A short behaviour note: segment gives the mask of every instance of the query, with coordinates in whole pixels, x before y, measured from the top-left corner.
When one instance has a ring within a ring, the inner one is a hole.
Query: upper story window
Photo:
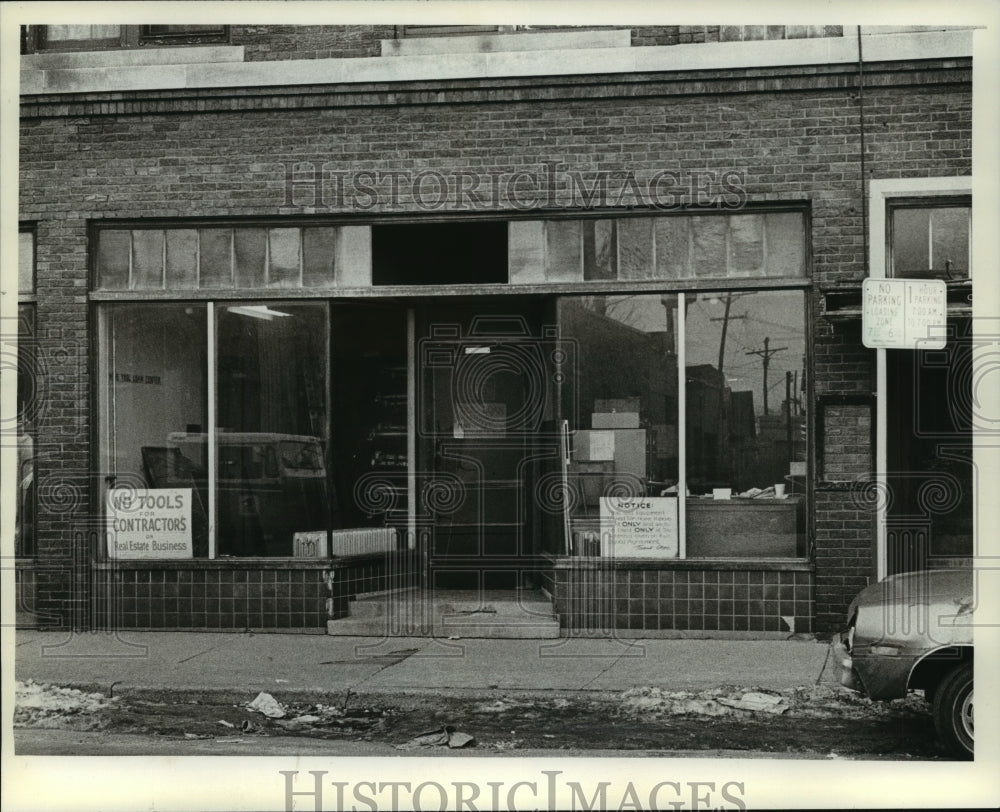
[[[458,35],[494,34],[502,32],[506,27],[495,25],[404,25],[397,27],[397,37],[402,38],[448,36]]]
[[[228,26],[218,25],[58,25],[54,26],[27,26],[22,29],[22,50],[27,53],[38,51],[83,51],[110,48],[134,48],[164,45],[190,45],[214,43],[224,43],[228,41]]]
[[[19,231],[18,252],[18,292],[20,296],[28,296],[35,293],[35,233],[33,229],[26,227]]]
[[[901,201],[890,208],[890,238],[891,276],[898,278],[933,278],[949,281],[970,279],[971,213],[971,202],[968,198],[942,199],[938,198],[918,201]]]

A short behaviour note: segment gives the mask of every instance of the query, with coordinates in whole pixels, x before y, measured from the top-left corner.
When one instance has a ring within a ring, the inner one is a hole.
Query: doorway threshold
[[[349,602],[349,617],[327,621],[327,634],[335,636],[394,637],[432,637],[444,639],[481,638],[496,639],[551,639],[560,637],[560,625],[550,598],[540,591],[522,589],[500,590],[468,590],[422,589],[416,588],[369,594]]]

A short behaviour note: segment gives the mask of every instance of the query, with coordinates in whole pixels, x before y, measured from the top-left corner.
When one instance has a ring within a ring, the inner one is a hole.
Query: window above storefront
[[[808,276],[806,211],[796,210],[704,214],[700,212],[607,216],[461,220],[364,224],[236,223],[229,225],[178,222],[164,227],[102,223],[96,225],[94,290],[98,292],[156,292],[172,296],[184,291],[300,289],[304,290],[381,289],[461,285],[501,291],[505,285],[532,286],[572,285],[583,289],[596,284],[669,282],[691,287],[736,280],[764,283],[782,280],[804,282]]]
[[[323,289],[346,285],[366,285],[370,277],[370,239],[368,226],[267,227],[247,224],[241,227],[192,227],[117,229],[111,228],[98,231],[95,286],[97,290],[120,291],[127,290],[162,291],[171,290],[300,288]]]
[[[959,198],[949,200],[901,201],[893,203],[890,208],[890,272],[894,278],[939,279],[946,281],[968,280],[971,276],[971,201]]]
[[[19,297],[29,296],[35,293],[35,233],[33,229],[25,228],[19,231],[18,252],[18,291]]]
[[[228,42],[228,25],[125,25],[108,24],[104,25],[70,25],[22,26],[22,53],[30,53],[38,51],[84,51],[88,50],[212,44]]]

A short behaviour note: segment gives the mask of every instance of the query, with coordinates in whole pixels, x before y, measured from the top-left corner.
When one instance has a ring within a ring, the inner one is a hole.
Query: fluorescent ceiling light
[[[277,317],[288,317],[292,315],[281,311],[273,310],[264,305],[246,305],[244,306],[236,306],[228,308],[228,312],[235,314],[258,319],[270,321]]]

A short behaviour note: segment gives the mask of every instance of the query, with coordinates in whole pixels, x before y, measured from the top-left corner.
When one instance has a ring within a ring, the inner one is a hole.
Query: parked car
[[[848,625],[835,642],[841,657],[841,683],[876,700],[902,698],[911,690],[922,690],[931,706],[936,729],[943,744],[959,756],[972,758],[974,748],[973,689],[974,654],[973,639],[973,571],[969,568],[921,571],[892,576],[861,591],[848,608]]]

